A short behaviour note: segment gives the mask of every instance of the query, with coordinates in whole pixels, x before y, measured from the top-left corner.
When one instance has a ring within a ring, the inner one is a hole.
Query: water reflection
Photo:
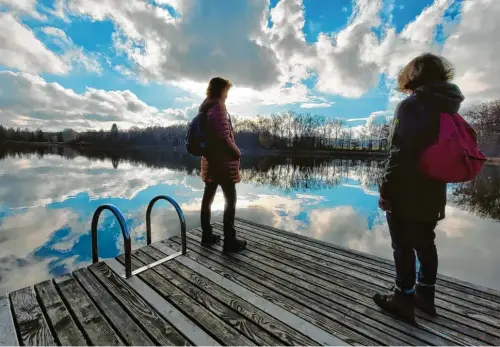
[[[188,228],[198,227],[199,220],[198,214],[203,185],[198,176],[199,160],[181,153],[156,151],[103,151],[54,147],[35,150],[0,148],[0,293],[8,291],[65,273],[90,262],[90,221],[95,208],[104,203],[112,203],[119,207],[125,215],[132,233],[133,247],[145,245],[145,211],[148,203],[155,195],[164,194],[173,196],[185,211]],[[390,243],[384,216],[377,208],[376,182],[381,172],[380,162],[368,160],[296,158],[276,157],[247,157],[242,162],[242,184],[238,186],[238,216],[384,257],[391,257]],[[439,225],[437,240],[440,251],[440,272],[487,286],[500,288],[500,271],[496,265],[500,259],[498,234],[500,214],[500,171],[498,167],[486,167],[476,182],[450,187],[450,204],[447,208],[448,218]],[[100,251],[101,257],[113,257],[122,251],[122,240],[118,225],[109,213],[104,212],[101,218]],[[179,233],[178,221],[174,211],[165,202],[159,202],[152,215],[153,240],[157,240]],[[214,204],[214,218],[220,218],[224,202],[220,193]]]

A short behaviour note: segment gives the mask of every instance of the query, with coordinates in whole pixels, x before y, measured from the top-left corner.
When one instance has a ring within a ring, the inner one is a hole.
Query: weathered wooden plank
[[[151,270],[139,275],[162,295],[175,305],[176,305],[188,315],[225,344],[230,345],[253,345],[256,343],[259,345],[279,345],[278,341],[270,335],[265,336],[259,328],[251,325],[238,314],[204,293],[196,289],[192,286],[188,286],[188,292],[184,292],[177,288],[176,278],[169,276],[169,270],[160,265]],[[134,252],[133,266],[140,267],[154,261],[143,252]],[[118,257],[119,262],[124,258]]]
[[[310,339],[261,310],[222,287],[216,283],[206,278],[201,276],[196,272],[181,264],[174,259],[174,260],[163,265],[182,277],[194,285],[202,289],[249,319],[280,339],[286,345],[314,345],[317,343]],[[142,249],[155,259],[159,259],[166,255],[153,247]]]
[[[362,300],[373,304],[372,298],[375,293],[380,291],[380,288],[348,279],[347,277],[336,274],[329,275],[323,272],[315,271],[307,266],[306,261],[296,262],[293,257],[289,258],[282,254],[272,254],[268,250],[262,251],[255,247],[249,247],[249,251],[245,253],[245,256],[264,265],[262,268],[266,268],[266,271],[273,273],[278,270],[297,278],[307,279],[308,282],[331,292],[333,287],[336,292],[341,292],[347,295],[351,295],[357,293],[362,296],[366,296]],[[466,316],[464,310],[459,310],[461,315],[448,311],[433,321],[440,322],[446,317],[446,326],[450,325],[450,320],[463,325],[461,331],[469,327],[487,334],[482,336],[492,335],[498,337],[500,332],[496,332],[497,329],[491,326],[475,320],[476,317],[483,319],[488,318],[488,322],[495,323],[495,319],[491,317],[474,315]],[[470,329],[468,331],[473,334],[479,333]],[[418,312],[421,317],[426,316]],[[451,307],[450,303],[447,307]],[[455,306],[451,308],[457,309]]]
[[[270,242],[258,240],[254,237],[240,231],[240,237],[246,240],[251,245],[250,250],[264,256],[275,255],[282,262],[286,261],[286,265],[290,262],[298,262],[302,266],[313,269],[313,274],[328,274],[330,278],[338,278],[349,281],[354,281],[357,285],[361,284],[375,290],[387,289],[393,285],[393,278],[382,279],[377,277],[364,274],[360,275],[358,271],[348,269],[329,262],[322,264],[320,260],[298,251],[278,246]],[[500,320],[495,316],[500,316],[499,312],[458,299],[454,299],[438,293],[436,300],[436,305],[439,310],[445,310],[439,313],[444,316],[448,315],[448,311],[468,317],[500,329]],[[217,225],[213,230],[221,232]],[[449,300],[442,300],[444,298]]]
[[[0,346],[17,346],[19,345],[12,315],[9,299],[5,294],[0,297]]]
[[[275,292],[275,287],[267,288],[254,281],[250,280],[236,272],[232,273],[228,270],[221,270],[220,266],[210,259],[210,255],[200,257],[200,253],[196,254],[199,251],[204,252],[198,246],[190,243],[189,248],[194,251],[187,253],[188,258],[215,272],[219,276],[215,276],[211,273],[205,274],[205,271],[200,270],[196,264],[179,259],[182,264],[215,282],[231,292],[263,310],[277,319],[288,325],[321,344],[334,345],[332,342],[319,341],[317,333],[314,332],[314,326],[320,328],[323,333],[326,331],[349,344],[354,345],[374,345],[383,343],[376,340],[367,338],[360,334],[347,328],[341,324],[327,316],[330,311],[334,311],[323,307],[319,309],[323,314],[310,308],[307,301],[298,300],[298,302]],[[161,251],[167,253],[169,247],[178,247],[178,245],[170,241],[166,241],[164,246],[153,246]],[[302,328],[303,321],[310,323]],[[295,293],[292,297],[296,298]],[[221,279],[221,275],[225,280]],[[363,332],[363,327],[360,327]]]
[[[334,249],[331,249],[327,247],[318,247],[314,239],[303,240],[299,238],[293,238],[271,230],[265,230],[261,228],[241,223],[237,223],[237,231],[247,231],[259,238],[265,237],[273,240],[280,241],[286,245],[294,245],[302,248],[310,253],[324,256],[332,261],[334,260],[357,267],[383,274],[393,276],[394,272],[394,266],[392,265],[387,267],[383,266],[379,263],[367,262],[365,260],[357,258],[355,254],[348,255],[338,252]]]
[[[250,226],[244,225],[238,225],[238,232],[247,235],[257,242],[264,241],[272,242],[273,245],[280,246],[295,250],[298,252],[315,257],[318,262],[322,260],[332,262],[347,269],[351,269],[360,274],[368,274],[378,278],[386,279],[390,278],[392,282],[395,274],[393,269],[390,270],[379,266],[368,263],[330,251],[322,250],[285,236],[271,233]],[[476,295],[470,294],[470,290],[460,291],[446,284],[444,285],[438,285],[436,296],[437,298],[463,306],[473,311],[483,313],[495,317],[500,318],[500,303],[492,301]],[[215,228],[222,228],[221,223],[216,223]]]
[[[263,263],[257,262],[241,254],[235,254],[229,258],[238,264],[236,271],[241,268],[245,268],[244,276],[249,271],[260,273],[263,278],[276,277],[276,283],[282,284],[292,289],[296,292],[305,288],[304,295],[316,300],[321,296],[334,302],[338,301],[340,297],[332,297],[332,295],[339,294],[351,300],[352,310],[359,310],[363,315],[363,310],[369,307],[369,313],[364,313],[368,317],[375,318],[379,321],[386,323],[388,326],[397,327],[406,326],[400,331],[413,331],[412,327],[405,324],[397,320],[391,318],[379,310],[370,297],[363,296],[356,292],[333,284],[327,289],[316,284],[300,278],[291,276],[285,272],[271,268]],[[440,345],[452,343],[457,344],[464,344],[459,341],[474,341],[465,344],[477,344],[478,340],[469,338],[462,333],[456,333],[461,331],[464,327],[446,319],[440,318],[441,322],[445,321],[447,325],[443,325],[435,324],[432,319],[419,322],[421,328],[416,336],[437,342],[426,342]],[[190,248],[197,247],[200,238],[189,233],[188,238],[190,244]],[[490,335],[470,329],[467,332],[480,337],[492,338]],[[213,246],[214,249],[222,250],[220,246]],[[310,278],[306,274],[302,273],[302,277]],[[174,241],[179,242],[179,238],[173,238]],[[456,332],[448,327],[457,328]],[[226,261],[222,265],[229,266]],[[268,269],[264,273],[262,269]],[[220,252],[216,254],[220,257]]]
[[[283,261],[281,257],[272,256],[264,252],[261,254],[256,253],[255,249],[249,248],[249,250],[241,255],[233,255],[233,257],[239,257],[243,256],[243,260],[260,268],[268,273],[275,274],[280,271],[286,280],[292,283],[298,279],[305,281],[308,286],[315,286],[315,291],[338,292],[356,299],[361,303],[367,304],[376,307],[372,299],[373,296],[378,290],[369,286],[361,284],[355,281],[349,281],[338,277],[329,276],[311,269],[299,262]],[[497,342],[500,333],[497,329],[469,317],[464,316],[448,311],[446,316],[440,316],[432,321],[442,324],[443,329],[447,329],[453,323],[461,325],[458,331],[465,332],[469,335],[476,337],[480,336],[483,341],[490,343],[489,338]],[[188,237],[194,237],[199,241],[201,238],[190,233]],[[417,315],[424,318],[427,316],[417,311]]]
[[[233,326],[259,345],[292,345],[296,344],[303,345],[315,345],[316,343],[280,322],[213,282],[198,275],[193,271],[174,260],[173,260],[161,266],[165,269],[159,269],[162,275],[185,292],[190,294],[194,298],[198,296],[202,297],[207,296],[214,299],[203,299],[203,301],[217,300],[217,302],[223,304],[237,314],[236,319],[231,316],[229,318]],[[152,247],[146,247],[140,250],[149,256],[152,261],[165,257],[165,254]]]
[[[154,344],[150,338],[146,334],[134,321],[120,305],[86,268],[74,271],[73,275],[87,294],[119,335],[124,342],[128,345],[139,346],[150,346]]]
[[[207,331],[216,339],[227,345],[254,345],[254,343],[242,335],[237,331],[223,321],[216,315],[209,311],[204,307],[200,306],[197,302],[186,295],[179,290],[171,283],[157,272],[155,267],[153,269],[142,273],[138,275],[142,280],[161,295]],[[132,261],[133,268],[138,268],[146,264],[139,261],[135,252]],[[123,257],[117,257],[117,260],[124,264]]]
[[[250,248],[248,252],[245,252],[243,256],[257,262],[256,264],[267,272],[274,273],[278,270],[293,277],[288,280],[293,282],[296,278],[305,280],[309,283],[330,291],[335,287],[335,291],[341,291],[347,295],[351,295],[355,293],[365,297],[364,301],[373,304],[372,297],[378,290],[369,286],[360,283],[356,281],[350,281],[340,276],[329,276],[322,272],[315,271],[302,264],[304,262],[282,262],[282,257],[274,257],[264,252],[257,253],[255,249]],[[446,315],[447,325],[451,320],[462,325],[462,330],[470,328],[467,332],[473,334],[479,332],[485,333],[484,337],[490,335],[498,338],[500,335],[500,331],[493,327],[466,316],[461,315],[448,311]],[[434,321],[443,322],[444,316],[440,316]],[[198,236],[190,235],[190,237],[194,236],[201,240]]]
[[[14,315],[14,319],[17,324],[19,330],[19,334],[22,344],[26,346],[55,346],[56,342],[52,335],[41,308],[38,303],[32,287],[27,287],[10,293],[10,299]]]
[[[39,299],[40,304],[47,316],[49,325],[50,325],[55,333],[56,337],[58,343],[64,346],[86,346],[87,344],[85,338],[73,320],[68,310],[65,306],[53,283],[49,280],[35,285],[35,291]]]
[[[395,273],[394,271],[383,268],[341,255],[313,247],[296,240],[279,235],[267,232],[245,225],[238,225],[238,233],[246,235],[254,241],[268,245],[272,245],[276,249],[280,251],[288,250],[297,251],[291,254],[300,254],[307,259],[331,268],[335,266],[340,266],[339,272],[342,268],[352,270],[356,273],[372,276],[392,283]],[[446,286],[438,285],[437,288],[436,298],[466,307],[474,312],[478,312],[489,315],[493,317],[500,318],[500,303],[489,300],[464,292]],[[214,223],[215,228],[221,229],[222,225],[219,223]]]
[[[149,333],[150,338],[154,340],[156,344],[165,345],[189,345],[188,341],[181,335],[141,298],[120,276],[115,273],[105,264],[101,262],[90,265],[89,269],[101,283],[112,295],[125,309],[133,318],[137,322]]]
[[[217,346],[221,345],[196,324],[161,296],[138,277],[134,275],[134,277],[127,279],[127,284],[137,293],[166,320],[170,322],[175,328],[185,336],[194,344],[198,346]],[[119,263],[116,259],[108,259],[103,261],[116,275],[123,273],[124,269],[123,265]]]
[[[347,328],[357,332],[361,328],[375,328],[387,334],[406,340],[408,344],[420,345],[416,338],[428,344],[448,345],[452,340],[454,344],[467,344],[464,340],[459,338],[451,332],[450,337],[448,334],[436,333],[432,322],[427,322],[419,328],[415,327],[394,319],[382,312],[375,306],[363,305],[356,301],[335,292],[327,292],[321,288],[304,286],[302,281],[298,281],[301,287],[280,277],[262,271],[258,268],[245,262],[222,255],[215,250],[200,248],[189,238],[189,246],[202,254],[204,263],[207,257],[217,263],[269,288],[287,297],[294,302],[306,305],[308,309],[311,309],[329,318],[336,318],[339,312],[343,313],[342,322],[347,323]],[[343,316],[348,316],[354,318],[354,323]],[[378,344],[392,344],[383,340]],[[363,322],[362,326],[355,322]],[[165,241],[170,245],[172,241]],[[290,304],[286,307],[290,309]],[[430,334],[428,330],[433,330]]]
[[[236,218],[236,225],[241,224],[251,225],[271,233],[275,233],[280,235],[284,235],[294,239],[299,239],[305,243],[310,244],[319,248],[328,249],[333,250],[337,252],[351,257],[356,256],[364,260],[365,262],[386,267],[388,269],[394,269],[393,261],[335,245],[298,234],[249,221],[244,219]],[[494,289],[488,288],[453,278],[438,273],[438,284],[450,287],[460,291],[465,292],[493,301],[500,303],[500,291]]]
[[[198,302],[200,308],[204,307],[218,318],[234,329],[236,334],[240,333],[254,343],[258,345],[268,345],[276,346],[284,344],[273,336],[252,322],[248,320],[237,312],[233,310],[211,296],[185,280],[164,266],[158,266],[153,269],[157,274],[176,286],[180,291],[176,291],[176,295],[180,295],[181,291],[185,293],[192,299]],[[145,265],[156,260],[149,256],[142,250],[135,253],[134,257],[139,260]],[[210,329],[217,335],[216,329]]]
[[[55,278],[54,281],[62,296],[65,303],[75,319],[77,324],[86,336],[88,342],[92,345],[109,346],[124,345],[120,338],[94,305],[90,299],[72,276],[68,274],[63,276]]]
[[[348,281],[355,281],[364,284],[376,285],[384,289],[388,289],[388,282],[377,277],[368,275],[358,271],[349,269],[344,266],[338,265],[333,262],[326,262],[325,266],[319,262],[315,257],[310,256],[306,253],[300,253],[287,247],[281,247],[271,242],[254,237],[238,229],[239,237],[245,240],[254,247],[249,247],[249,251],[254,251],[260,254],[259,250],[264,250],[264,252],[270,252],[276,255],[276,254],[290,262],[300,262],[300,264],[306,264],[310,267],[329,276],[333,276]],[[214,232],[221,235],[221,230],[217,224],[214,228]],[[201,234],[201,230],[197,228],[191,232],[198,236]]]

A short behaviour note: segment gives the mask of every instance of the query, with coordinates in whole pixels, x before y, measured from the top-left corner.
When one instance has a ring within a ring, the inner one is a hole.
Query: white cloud
[[[413,21],[407,24],[400,34],[396,34],[396,30],[393,26],[388,28],[383,39],[380,43],[376,41],[372,42],[365,47],[366,51],[377,65],[382,73],[386,73],[389,78],[395,78],[399,70],[412,59],[421,53],[429,51],[439,53],[439,47],[433,44],[434,40],[434,32],[442,20],[445,11],[449,6],[452,0],[436,0],[433,4],[424,9]]]
[[[181,97],[176,97],[175,100],[176,102],[187,103],[191,103],[196,101],[195,99],[185,96]]]
[[[53,27],[46,27],[42,28],[42,31],[48,35],[49,35],[60,38],[63,42],[67,43],[70,41],[65,32],[61,29]]]
[[[349,24],[339,33],[332,35],[323,33],[319,35],[318,40],[314,47],[315,52],[312,64],[318,75],[317,88],[324,93],[337,94],[344,97],[357,98],[361,96],[369,89],[376,86],[379,75],[377,65],[369,59],[367,52],[363,49],[367,42],[376,40],[372,30],[380,24],[379,13],[382,4],[380,0],[358,0],[355,5],[353,14]]]
[[[106,123],[116,122],[123,127],[136,126],[164,125],[172,122],[188,120],[194,113],[192,106],[185,109],[165,109],[161,110],[148,105],[142,101],[134,94],[128,90],[107,91],[89,88],[83,93],[79,94],[56,83],[49,83],[40,77],[24,73],[15,73],[3,70],[0,74],[0,124],[59,129],[71,127],[77,130],[79,129],[107,127]]]
[[[314,108],[326,108],[330,107],[336,103],[332,102],[323,102],[321,103],[303,103],[299,106],[302,108],[307,108],[305,109]]]
[[[0,0],[0,8],[5,7],[9,9],[12,12],[16,14],[26,14],[31,16],[37,19],[44,19],[44,17],[39,14],[36,9],[37,0]]]
[[[357,0],[355,6],[354,13],[347,27],[337,34],[320,34],[318,42],[312,45],[306,43],[303,31],[305,20],[302,0],[281,0],[269,12],[269,4],[267,0],[233,2],[221,4],[206,0],[201,2],[187,1],[183,3],[181,19],[172,17],[168,10],[137,0],[101,0],[77,0],[67,4],[72,13],[89,15],[95,20],[112,19],[120,30],[114,36],[115,47],[133,62],[142,79],[160,81],[182,85],[193,83],[202,83],[215,75],[222,75],[230,79],[243,90],[250,89],[257,95],[251,100],[262,100],[262,104],[311,103],[310,91],[302,82],[313,74],[318,76],[317,90],[348,97],[359,97],[376,84],[378,77],[377,65],[367,59],[361,48],[365,41],[374,39],[371,30],[380,24],[378,16],[382,1]],[[231,25],[233,18],[238,18],[238,25]],[[273,24],[268,28],[267,15]]]
[[[500,86],[499,82],[500,72],[500,66],[498,62],[498,53],[500,49],[500,23],[498,19],[500,12],[500,2],[495,0],[478,0],[474,1],[464,1],[462,5],[461,19],[455,30],[447,40],[444,47],[443,52],[456,67],[456,82],[461,88],[466,98],[465,102],[474,102],[498,99],[500,95]]]
[[[51,27],[45,27],[41,30],[52,39],[53,43],[60,47],[64,53],[61,58],[68,66],[84,68],[86,71],[98,74],[102,74],[102,68],[99,62],[96,54],[90,55],[86,54],[82,48],[75,45],[62,29]]]
[[[496,82],[500,69],[496,63],[497,38],[500,30],[495,18],[500,11],[500,1],[482,0],[463,2],[460,6],[460,16],[452,21],[444,18],[445,10],[458,5],[451,0],[437,0],[425,9],[398,34],[391,19],[382,24],[380,14],[392,16],[394,11],[398,12],[394,5],[384,9],[382,0],[353,0],[353,12],[345,27],[335,33],[323,32],[318,35],[316,42],[306,42],[304,30],[306,24],[303,0],[280,0],[273,8],[269,8],[269,0],[241,1],[220,3],[208,0],[156,0],[149,2],[138,0],[56,0],[52,10],[44,7],[42,13],[51,13],[67,20],[79,15],[86,15],[97,21],[112,20],[118,30],[112,35],[115,49],[129,59],[126,63],[108,61],[111,67],[130,78],[137,77],[141,80],[168,83],[186,90],[194,96],[194,100],[179,99],[178,102],[195,102],[204,97],[207,80],[215,75],[227,77],[235,84],[228,101],[233,113],[250,116],[260,112],[260,106],[297,104],[302,108],[327,108],[331,103],[314,95],[319,92],[357,99],[376,86],[381,73],[388,75],[387,84],[391,87],[387,110],[390,114],[402,96],[394,92],[394,79],[399,69],[413,57],[425,51],[443,53],[457,66],[457,82],[464,92],[467,102],[490,100],[500,95],[500,90]],[[45,73],[64,75],[75,66],[99,74],[102,70],[98,60],[110,58],[90,55],[75,45],[62,29],[47,27],[40,29],[64,50],[61,57],[50,51],[36,38],[31,29],[20,23],[14,13],[32,13],[36,6],[33,0],[14,1],[0,0],[0,4],[8,3],[12,13],[0,14],[0,65],[34,74]],[[434,42],[435,31],[440,27],[450,36],[442,46]],[[315,88],[310,88],[303,82],[314,76],[317,82]],[[24,118],[18,116],[17,122],[25,122]],[[172,16],[171,7],[177,13]]]
[[[207,80],[216,74],[225,76],[238,84],[259,88],[277,83],[278,73],[276,66],[277,60],[271,49],[257,44],[253,38],[263,36],[263,24],[268,4],[266,0],[250,1],[214,2],[209,0],[184,2],[181,12],[186,14],[180,19],[173,18],[167,9],[149,4],[140,0],[74,0],[67,5],[74,13],[88,15],[95,20],[112,19],[119,29],[119,34],[115,36],[116,46],[133,62],[143,78],[159,81],[168,81],[186,79],[197,81]]]
[[[322,99],[312,95],[312,94],[304,84],[299,83],[291,86],[273,87],[262,90],[256,90],[252,88],[235,86],[231,88],[227,102],[232,113],[244,116],[255,116],[258,112],[260,105],[284,105],[296,103],[306,103]],[[201,98],[205,96],[207,86],[207,82],[197,82],[186,80],[179,82],[172,82],[173,85]]]
[[[30,29],[19,22],[12,14],[6,13],[0,13],[0,65],[19,70],[32,73],[37,73],[46,72],[59,75],[67,73],[70,68],[66,62],[47,48],[38,40]]]
[[[368,120],[368,117],[363,117],[365,118],[351,118],[346,120],[346,122],[351,122],[366,121]]]
[[[74,67],[81,67],[90,72],[99,73],[102,71],[96,57],[85,54],[82,48],[76,46],[63,30],[53,27],[44,27],[41,31],[50,37],[54,44],[58,45],[63,51],[63,55],[59,56],[47,48],[34,34],[32,30],[19,22],[19,20],[9,13],[0,13],[0,65],[25,72],[36,74],[45,73],[49,73],[59,75],[65,75]]]

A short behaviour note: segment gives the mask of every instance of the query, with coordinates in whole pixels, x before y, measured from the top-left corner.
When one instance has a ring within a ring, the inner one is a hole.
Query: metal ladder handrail
[[[182,210],[175,200],[168,196],[160,195],[152,199],[148,205],[146,213],[146,231],[147,245],[151,245],[151,212],[154,205],[158,200],[165,200],[171,203],[174,207],[179,217],[181,229],[181,251],[149,264],[132,271],[131,250],[131,244],[130,233],[124,217],[116,206],[109,204],[102,205],[98,207],[93,216],[91,229],[92,245],[92,259],[93,263],[97,263],[99,261],[98,250],[97,228],[100,215],[106,209],[112,212],[119,222],[124,240],[125,256],[125,274],[121,276],[127,279],[131,277],[179,256],[187,254],[186,225],[185,218]]]
[[[146,215],[146,234],[147,244],[150,245],[151,243],[151,212],[154,205],[158,200],[165,200],[171,203],[174,207],[178,215],[180,221],[181,231],[181,251],[173,254],[137,269],[132,272],[132,276],[147,270],[164,263],[179,256],[187,254],[186,226],[185,219],[182,210],[175,200],[168,196],[161,195],[157,196],[151,200],[147,208]]]
[[[91,228],[92,248],[92,259],[93,263],[97,263],[99,261],[98,248],[98,240],[97,238],[99,217],[104,210],[108,210],[112,212],[118,221],[121,229],[124,240],[125,258],[125,275],[121,277],[129,278],[132,276],[131,255],[131,244],[130,233],[127,224],[123,215],[118,208],[113,205],[109,204],[105,204],[98,207],[94,213],[92,220]]]
[[[175,209],[178,215],[180,221],[181,233],[181,242],[182,252],[184,255],[187,251],[186,234],[186,224],[184,215],[181,208],[175,200],[168,196],[164,195],[159,195],[152,199],[148,205],[146,213],[146,229],[147,245],[150,245],[152,241],[151,232],[151,215],[152,209],[155,203],[160,200],[165,200],[171,203]]]

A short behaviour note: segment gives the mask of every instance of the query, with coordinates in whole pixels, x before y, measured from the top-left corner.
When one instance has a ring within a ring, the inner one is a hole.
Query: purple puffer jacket
[[[225,105],[220,101],[206,99],[200,107],[200,112],[206,112],[209,128],[213,133],[210,134],[216,143],[216,150],[213,150],[212,154],[202,157],[201,162],[201,177],[203,182],[208,183],[214,182],[219,183],[231,182],[236,184],[240,182],[240,159],[241,153],[236,144],[234,138],[233,130],[231,124]]]

